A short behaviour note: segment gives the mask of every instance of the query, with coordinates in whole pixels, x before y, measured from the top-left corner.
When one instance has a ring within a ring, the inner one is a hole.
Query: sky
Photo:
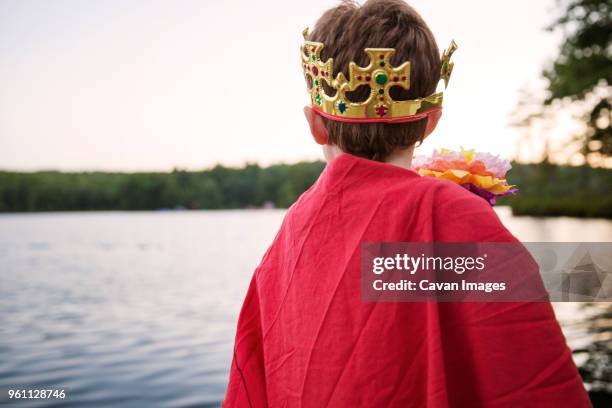
[[[301,109],[309,102],[298,59],[303,27],[313,27],[318,16],[337,1],[317,0],[301,1],[115,0],[0,0],[0,169],[35,170],[42,169],[136,171],[207,168],[218,163],[235,166],[250,162],[268,164],[321,158],[320,148],[313,143]],[[434,33],[442,50],[454,39],[460,47],[453,57],[455,67],[445,98],[445,111],[439,127],[416,153],[427,154],[437,147],[474,148],[512,158],[516,153],[521,130],[509,127],[509,116],[519,100],[519,89],[538,83],[542,67],[557,53],[559,38],[543,29],[554,17],[554,0],[523,0],[507,1],[473,0],[456,1],[413,0],[409,3],[420,12]]]

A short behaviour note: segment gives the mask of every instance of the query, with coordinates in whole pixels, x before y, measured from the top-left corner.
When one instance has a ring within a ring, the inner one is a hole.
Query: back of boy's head
[[[334,77],[341,71],[348,78],[349,63],[353,61],[360,66],[365,66],[370,62],[363,48],[392,48],[396,50],[390,61],[393,66],[397,66],[406,61],[411,62],[410,89],[406,90],[398,86],[391,88],[390,95],[395,100],[405,100],[425,97],[435,92],[440,76],[440,54],[434,36],[420,15],[411,7],[402,0],[369,0],[361,6],[350,0],[345,0],[339,5],[326,11],[319,19],[308,37],[310,41],[322,42],[324,46],[321,55],[321,60],[334,59]],[[348,153],[374,160],[382,161],[394,150],[408,147],[423,140],[428,119],[405,123],[356,123],[338,122],[323,118],[328,132],[329,143],[336,145],[342,150]],[[347,92],[347,97],[354,102],[366,101],[370,93],[370,87],[364,85],[352,92]],[[333,95],[334,91],[324,82],[326,93]]]

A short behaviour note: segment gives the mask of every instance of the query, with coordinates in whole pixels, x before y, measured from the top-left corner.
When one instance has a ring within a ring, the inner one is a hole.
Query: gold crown
[[[410,87],[410,62],[407,61],[396,67],[391,66],[390,59],[395,52],[394,48],[367,48],[363,51],[368,55],[370,62],[366,67],[360,67],[354,62],[349,63],[349,81],[341,72],[333,79],[333,58],[329,58],[326,62],[321,61],[320,54],[325,44],[307,40],[308,27],[303,32],[305,42],[301,51],[301,56],[304,75],[308,85],[313,109],[323,116],[337,121],[352,122],[408,122],[426,118],[431,112],[442,109],[443,92],[438,92],[426,97],[412,100],[393,100],[389,93],[390,87],[399,86],[407,91]],[[440,76],[447,88],[454,64],[450,60],[458,45],[453,40],[442,56]],[[364,84],[370,87],[370,96],[364,102],[352,102],[346,96],[346,92],[353,91]],[[336,91],[334,96],[327,95],[323,87],[323,80]]]

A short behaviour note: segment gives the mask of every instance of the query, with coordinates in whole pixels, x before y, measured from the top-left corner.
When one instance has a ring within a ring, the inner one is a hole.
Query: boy
[[[441,95],[434,93],[441,76],[447,82],[453,65],[449,62],[452,47],[442,61],[432,33],[417,12],[400,0],[369,0],[362,6],[346,1],[324,13],[302,49],[302,64],[313,104],[304,110],[314,141],[322,146],[328,165],[316,183],[289,209],[280,231],[255,272],[240,315],[225,407],[589,407],[588,399],[549,303],[388,303],[362,302],[360,295],[360,243],[367,242],[512,242],[516,239],[503,226],[486,201],[451,183],[423,177],[410,170],[414,147],[433,131],[441,114]]]

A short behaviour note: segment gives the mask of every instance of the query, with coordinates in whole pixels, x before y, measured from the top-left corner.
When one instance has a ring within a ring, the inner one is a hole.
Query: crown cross
[[[322,63],[320,55],[324,45],[321,43],[307,41],[302,48],[302,67],[304,72],[308,72],[309,85],[311,88],[311,95],[312,103],[321,106],[323,103],[323,81],[325,81],[331,86],[333,86],[333,59],[329,59]],[[308,34],[308,28],[303,31],[304,39]]]
[[[454,67],[454,63],[450,62],[451,57],[458,47],[454,39],[449,46],[444,52],[441,59],[441,70],[440,75],[442,80],[443,78],[445,85],[445,89],[448,85],[448,83]]]
[[[405,62],[396,68],[391,65],[390,60],[391,56],[395,53],[395,49],[383,48],[366,48],[365,51],[369,58],[370,63],[365,67],[361,67],[352,61],[349,65],[349,80],[347,86],[340,88],[342,95],[347,91],[352,91],[363,85],[368,85],[371,89],[369,100],[376,101],[373,106],[374,112],[380,117],[384,117],[389,110],[388,107],[392,101],[389,95],[389,89],[393,86],[400,86],[405,89],[409,89],[410,85],[410,62]]]

